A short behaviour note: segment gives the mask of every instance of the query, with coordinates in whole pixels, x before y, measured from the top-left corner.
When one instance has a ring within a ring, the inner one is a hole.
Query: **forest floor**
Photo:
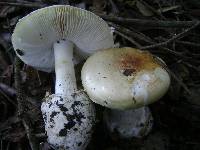
[[[90,0],[32,0],[28,1],[18,0],[8,0],[6,1],[0,1],[0,150],[29,150],[31,142],[39,144],[41,150],[46,150],[51,149],[47,143],[44,129],[44,125],[40,109],[41,102],[47,91],[51,93],[54,84],[55,74],[38,71],[33,68],[22,63],[16,63],[16,56],[13,49],[11,41],[11,36],[16,24],[19,19],[33,11],[40,8],[56,4],[66,4],[82,8],[93,12],[103,18],[114,30],[115,43],[121,47],[132,47],[149,51],[153,54],[161,58],[166,62],[171,78],[171,85],[166,95],[159,101],[149,105],[154,118],[154,124],[153,129],[147,136],[142,138],[120,139],[109,135],[102,119],[102,113],[104,108],[96,105],[98,112],[99,120],[95,128],[92,140],[87,149],[90,150],[200,150],[200,41],[200,0],[194,0],[186,1],[182,0]],[[81,83],[80,76],[80,72],[83,62],[76,67],[77,82]],[[21,97],[24,101],[23,107],[23,112],[20,113],[18,101]]]

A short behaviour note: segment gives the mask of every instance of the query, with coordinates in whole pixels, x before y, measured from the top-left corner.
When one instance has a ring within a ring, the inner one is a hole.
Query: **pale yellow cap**
[[[170,83],[170,78],[168,73],[158,61],[160,60],[154,58],[149,52],[145,52],[137,49],[131,48],[115,48],[111,49],[100,51],[89,57],[83,67],[81,77],[84,88],[89,96],[91,100],[99,104],[110,108],[119,109],[126,109],[142,107],[142,106],[147,105],[159,99],[165,94],[169,87]]]

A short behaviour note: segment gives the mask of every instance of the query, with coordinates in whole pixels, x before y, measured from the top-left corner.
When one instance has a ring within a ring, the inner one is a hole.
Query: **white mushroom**
[[[84,93],[77,90],[76,80],[74,70],[73,53],[76,53],[76,56],[86,57],[98,50],[112,47],[114,42],[110,29],[106,23],[106,22],[94,14],[85,10],[65,5],[56,5],[37,10],[20,19],[15,28],[12,38],[12,43],[17,55],[27,64],[40,70],[49,72],[55,69],[56,77],[55,94],[49,96],[44,99],[41,108],[45,122],[45,128],[48,138],[48,142],[57,148],[60,148],[72,150],[81,150],[86,148],[91,135],[91,130],[95,115],[94,108],[92,104]]]
[[[115,109],[122,109],[138,108],[147,105],[156,101],[160,99],[166,92],[170,84],[170,78],[168,73],[163,67],[158,59],[156,59],[148,52],[143,51],[132,48],[112,48],[114,49],[109,49],[98,52],[88,58],[83,67],[81,76],[83,85],[85,89],[91,100],[100,105]]]
[[[163,66],[163,62],[156,58],[148,52],[143,51],[136,49],[126,47],[128,48],[116,48],[100,51],[88,58],[83,67],[81,76],[83,85],[87,93],[92,101],[103,106],[113,109],[105,113],[104,117],[109,130],[112,132],[115,130],[119,133],[121,137],[140,137],[144,136],[148,134],[152,127],[152,121],[153,119],[151,113],[147,107],[142,107],[160,99],[166,92],[170,84],[170,79],[169,75]],[[138,127],[138,124],[145,124],[142,126]],[[137,110],[133,110],[134,107]],[[118,109],[120,110],[113,110]]]

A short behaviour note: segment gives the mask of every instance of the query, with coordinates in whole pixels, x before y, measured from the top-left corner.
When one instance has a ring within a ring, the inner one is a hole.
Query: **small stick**
[[[192,27],[191,27],[178,34],[174,36],[170,39],[167,40],[167,41],[155,44],[148,46],[143,47],[140,49],[149,49],[162,46],[169,44],[169,43],[174,41],[183,37],[187,34],[188,34],[188,32],[197,27],[200,23],[200,22],[195,23]]]
[[[1,138],[1,145],[0,148],[1,146],[1,150],[3,150],[3,140]]]
[[[36,3],[29,3],[31,2],[27,3],[13,2],[0,2],[0,5],[3,6],[5,5],[8,6],[6,5],[11,6],[25,7],[34,8],[41,8],[46,6],[48,5]]]
[[[37,75],[40,87],[42,84],[38,70],[37,71]]]
[[[119,35],[126,39],[136,46],[137,48],[141,48],[142,46],[131,38],[132,37],[129,37],[122,33],[116,30],[114,32]]]
[[[9,150],[10,146],[10,142],[8,142],[6,150]]]
[[[162,13],[158,11],[150,5],[144,1],[143,0],[139,0],[141,4],[142,3],[144,5],[150,10],[157,15],[161,17],[159,18],[165,19],[165,18],[162,14]]]
[[[177,43],[187,45],[189,46],[200,47],[200,44],[198,43],[191,42],[187,41],[182,41],[176,40],[178,41],[174,41]]]
[[[139,27],[155,27],[160,28],[158,27],[167,28],[181,28],[190,27],[197,23],[199,21],[170,21],[154,20],[137,19],[128,18],[118,17],[110,16],[102,14],[97,14],[104,19],[104,20],[113,22],[118,23],[132,25]]]
[[[6,99],[8,101],[16,107],[18,106],[12,101],[14,100],[11,100],[0,88],[0,92]]]
[[[116,30],[122,33],[130,36],[145,42],[149,44],[154,44],[154,43],[150,38],[145,35],[141,33],[137,33],[137,31],[135,31],[135,32],[131,30],[121,26],[115,24],[110,22],[108,22],[109,25],[115,28],[115,30]]]
[[[5,84],[1,83],[0,84],[0,89],[4,92],[10,96],[13,96],[11,97],[16,96],[16,92],[15,89]]]
[[[131,37],[138,38],[138,39],[150,44],[157,44],[148,37],[147,36],[136,33],[133,32],[133,31],[123,27],[116,25],[112,23],[108,23],[109,25],[114,27],[115,28],[115,32],[118,31],[122,33],[130,35]],[[190,57],[184,56],[179,52],[177,52],[163,46],[159,46],[161,50],[165,51],[176,56],[178,56],[182,58],[183,59],[191,59]],[[145,47],[139,47],[142,49]]]
[[[165,63],[164,63],[161,61],[156,57],[154,58],[156,59],[158,63],[160,63],[163,68],[176,80],[181,87],[183,87],[184,90],[190,95],[192,95],[191,91],[189,90],[187,86],[182,82],[184,81],[182,81],[169,69],[168,68]]]

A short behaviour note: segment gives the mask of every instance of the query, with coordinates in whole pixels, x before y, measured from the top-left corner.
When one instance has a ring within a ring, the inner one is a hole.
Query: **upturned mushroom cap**
[[[137,108],[151,103],[158,100],[160,98],[166,93],[170,84],[170,78],[168,73],[162,66],[159,60],[154,58],[149,52],[145,52],[137,49],[131,48],[117,48],[113,49],[109,49],[97,52],[89,58],[85,63],[82,70],[82,83],[85,89],[91,100],[101,105],[111,108],[120,109],[124,109]]]
[[[70,97],[65,97],[61,95],[58,95],[54,94],[49,96],[45,98],[45,102],[42,103],[41,109],[43,116],[45,124],[45,129],[47,133],[48,138],[48,142],[52,144],[55,148],[61,148],[69,150],[84,150],[88,144],[90,140],[92,133],[92,127],[95,121],[95,110],[94,106],[85,93],[81,92],[75,94]]]
[[[49,72],[54,70],[54,58],[53,43],[62,39],[66,39],[74,43],[78,54],[79,54],[85,57],[90,54],[99,49],[103,49],[112,47],[114,43],[110,28],[108,26],[101,18],[90,12],[85,10],[70,6],[64,5],[56,5],[36,10],[19,20],[12,35],[12,41],[14,49],[19,57],[27,64],[41,70]]]

